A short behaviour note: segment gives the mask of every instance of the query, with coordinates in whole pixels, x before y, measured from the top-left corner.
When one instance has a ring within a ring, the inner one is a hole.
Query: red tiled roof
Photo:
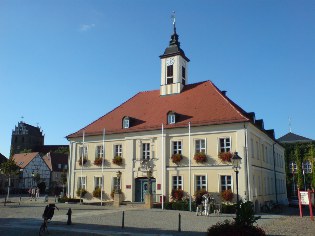
[[[104,127],[107,134],[143,131],[160,129],[163,122],[165,129],[179,127],[187,127],[190,121],[192,126],[215,124],[233,123],[249,121],[246,112],[225,96],[221,92],[211,81],[206,81],[198,83],[187,85],[180,94],[164,96],[160,96],[160,90],[156,90],[144,92],[140,92],[113,110],[87,126],[74,133],[67,136],[67,138],[80,137],[85,129],[85,136],[102,134]],[[170,111],[177,113],[176,124],[167,124],[167,115]],[[126,129],[122,129],[122,121],[125,116],[129,117],[134,121],[130,128]]]
[[[26,153],[16,154],[12,157],[15,162],[20,168],[24,168],[37,156],[38,152],[33,152],[31,153]]]

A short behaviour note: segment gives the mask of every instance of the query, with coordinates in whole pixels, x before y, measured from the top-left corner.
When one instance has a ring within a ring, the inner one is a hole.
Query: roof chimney
[[[226,96],[227,91],[223,90],[222,92],[221,90],[222,95]]]

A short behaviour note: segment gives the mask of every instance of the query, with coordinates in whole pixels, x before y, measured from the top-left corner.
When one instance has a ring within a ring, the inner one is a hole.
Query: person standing
[[[37,186],[36,190],[36,194],[35,201],[37,197],[38,199],[39,197],[39,188]]]
[[[36,201],[35,196],[35,188],[33,187],[31,191],[32,199],[35,199]]]

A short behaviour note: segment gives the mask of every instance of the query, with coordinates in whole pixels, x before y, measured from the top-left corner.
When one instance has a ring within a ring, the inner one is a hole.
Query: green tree
[[[7,201],[9,198],[11,182],[11,176],[13,176],[19,174],[19,170],[20,170],[19,166],[16,165],[15,161],[11,158],[5,162],[4,162],[0,164],[0,169],[3,174],[8,178],[8,184]]]
[[[23,150],[19,152],[21,153],[31,153],[32,151],[32,149],[23,149]]]
[[[37,187],[39,183],[41,179],[41,178],[39,173],[36,173],[33,178],[34,182],[35,180],[36,185]]]
[[[300,145],[296,145],[295,151],[295,155],[297,166],[297,184],[298,188],[303,189],[304,182],[303,179],[302,162],[303,162],[302,157]]]

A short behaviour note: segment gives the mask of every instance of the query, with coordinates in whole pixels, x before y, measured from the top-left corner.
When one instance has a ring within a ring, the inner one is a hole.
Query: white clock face
[[[173,59],[175,58],[167,58],[166,63],[167,66],[172,65],[173,65],[175,60]]]

